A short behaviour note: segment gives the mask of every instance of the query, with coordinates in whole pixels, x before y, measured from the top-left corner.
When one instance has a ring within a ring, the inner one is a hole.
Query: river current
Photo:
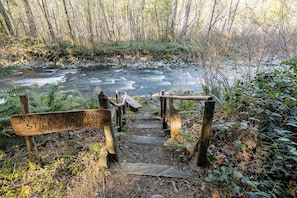
[[[73,68],[69,67],[57,69],[58,68],[47,68],[22,71],[17,71],[13,73],[7,78],[0,80],[0,90],[7,90],[17,86],[26,86],[35,85],[42,86],[50,84],[57,84],[61,86],[61,91],[78,90],[84,94],[97,90],[102,91],[109,96],[114,96],[115,90],[125,91],[130,95],[149,96],[164,91],[188,92],[201,93],[203,85],[205,85],[205,71],[200,68],[192,66],[179,68],[175,67],[163,67],[156,69],[139,69],[131,67],[111,68],[113,67],[81,67]],[[227,67],[222,70],[230,83],[234,82],[243,71],[231,67]]]

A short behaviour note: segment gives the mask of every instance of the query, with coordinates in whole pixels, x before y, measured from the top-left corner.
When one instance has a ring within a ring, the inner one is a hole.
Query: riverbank
[[[106,64],[119,65],[126,65],[129,63],[165,60],[169,62],[191,62],[189,54],[191,51],[189,44],[183,43],[141,42],[104,43],[99,43],[91,47],[87,46],[72,45],[68,43],[61,43],[48,45],[37,43],[30,43],[30,44],[18,41],[0,47],[0,66],[17,65],[38,65],[39,63],[48,62],[49,65],[54,66],[61,66],[91,61],[92,62],[98,62]]]

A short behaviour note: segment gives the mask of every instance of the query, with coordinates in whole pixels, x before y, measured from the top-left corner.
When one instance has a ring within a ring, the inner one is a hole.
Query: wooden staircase
[[[160,96],[160,107],[161,118],[155,118],[148,116],[147,111],[140,108],[143,106],[125,93],[116,91],[116,101],[109,100],[102,92],[98,95],[101,108],[106,109],[110,109],[110,103],[114,106],[116,117],[116,121],[118,128],[118,139],[113,140],[116,150],[114,154],[120,163],[118,171],[130,174],[183,178],[192,178],[191,170],[186,167],[185,163],[179,164],[180,159],[172,156],[176,153],[174,147],[163,146],[165,142],[175,142],[180,139],[179,132],[181,125],[181,118],[174,106],[174,100],[196,100],[205,101],[203,120],[202,121],[201,134],[198,142],[193,146],[189,147],[190,151],[186,146],[186,150],[193,156],[197,147],[198,155],[197,166],[204,166],[207,162],[207,150],[209,142],[215,102],[211,96],[180,96],[166,95],[162,92]],[[131,110],[138,113],[132,118],[127,118],[126,109],[128,106]],[[167,122],[170,121],[170,135],[165,133],[168,127]],[[169,101],[169,117],[167,114],[167,101]],[[138,112],[139,108],[143,110],[143,113]],[[109,157],[114,156],[109,154]]]
[[[178,155],[174,149],[167,146],[164,146],[164,142],[168,140],[169,135],[164,132],[162,124],[162,120],[158,118],[154,118],[144,117],[139,113],[136,118],[128,119],[123,131],[127,134],[119,136],[119,153],[121,165],[118,171],[130,174],[141,175],[157,176],[181,178],[191,178],[192,174],[190,170],[184,166],[180,166],[178,160],[171,155]]]

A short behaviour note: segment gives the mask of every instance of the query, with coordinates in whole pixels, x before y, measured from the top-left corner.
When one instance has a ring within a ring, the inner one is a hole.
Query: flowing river
[[[187,91],[197,93],[202,93],[202,87],[205,83],[205,73],[203,70],[193,66],[185,66],[181,68],[175,67],[161,67],[157,69],[139,69],[131,67],[111,68],[113,67],[101,67],[81,67],[73,68],[69,67],[63,68],[48,68],[29,70],[22,72],[17,71],[13,73],[8,77],[0,80],[0,90],[7,90],[16,86],[28,86],[36,84],[36,85],[41,86],[49,84],[56,84],[61,85],[61,91],[78,90],[84,94],[90,92],[91,92],[95,89],[102,91],[109,96],[113,96],[115,90],[125,91],[130,95],[148,96],[163,91]],[[231,85],[243,72],[230,66],[231,67],[225,67],[222,71]]]

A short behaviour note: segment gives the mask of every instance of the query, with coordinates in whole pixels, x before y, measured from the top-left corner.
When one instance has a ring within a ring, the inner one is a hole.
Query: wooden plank
[[[136,109],[138,109],[142,107],[143,106],[131,97],[128,95],[127,94],[126,101],[128,104],[129,105],[133,108]]]
[[[158,97],[163,98],[173,99],[184,100],[212,100],[212,97],[210,96],[184,96],[168,95],[161,95]]]
[[[122,163],[121,166],[120,171],[123,172],[130,174],[141,175],[155,176],[159,177],[161,176],[165,177],[182,178],[191,178],[192,174],[190,170],[188,169],[183,168],[179,167],[164,165],[151,164],[141,163]]]
[[[34,114],[29,114],[17,115],[11,116],[10,120],[14,131],[16,135],[23,136],[28,136],[45,134],[64,131],[69,130],[74,130],[96,128],[100,128],[104,126],[110,126],[111,120],[111,114],[109,110],[83,110],[81,111],[59,112],[42,113]]]
[[[133,128],[142,129],[140,128],[145,129],[162,129],[162,125],[161,123],[145,124],[144,123],[140,124],[132,123],[134,124],[130,124],[130,127]]]
[[[120,136],[120,140],[123,141],[134,143],[141,144],[158,145],[163,145],[163,143],[167,140],[163,137],[156,137],[140,136]]]

